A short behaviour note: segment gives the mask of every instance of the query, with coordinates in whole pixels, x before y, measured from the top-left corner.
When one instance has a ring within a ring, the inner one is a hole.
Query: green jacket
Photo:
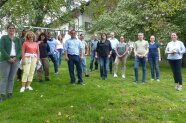
[[[10,39],[8,35],[5,35],[1,37],[0,42],[0,62],[8,61],[10,58],[10,54],[12,45],[12,41]],[[22,46],[19,38],[15,37],[14,36],[14,40],[13,40],[15,44],[16,52],[16,59],[19,60],[21,56],[22,50]]]

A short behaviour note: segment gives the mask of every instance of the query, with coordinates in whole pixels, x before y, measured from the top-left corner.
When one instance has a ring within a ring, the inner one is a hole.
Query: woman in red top
[[[33,79],[33,77],[35,70],[37,64],[39,60],[39,47],[37,43],[36,42],[36,38],[35,34],[31,31],[28,31],[26,34],[26,40],[23,44],[22,51],[22,61],[23,69],[22,84],[22,88],[20,90],[21,93],[25,91],[25,89],[32,90],[34,89],[31,87],[31,83]]]

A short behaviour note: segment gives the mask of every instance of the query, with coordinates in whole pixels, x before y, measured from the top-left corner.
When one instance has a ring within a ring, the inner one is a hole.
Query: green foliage
[[[172,17],[176,15],[183,10],[185,5],[185,1],[175,0],[161,0],[157,1],[151,0],[120,0],[114,12],[110,13],[109,12],[105,13],[99,17],[99,19],[94,21],[93,26],[93,32],[96,31],[100,32],[105,31],[113,31],[117,33],[118,35],[123,34],[125,34],[128,40],[136,40],[136,34],[139,32],[144,32],[147,39],[150,35],[155,35],[158,39],[160,41],[167,42],[169,39],[169,33],[173,31],[176,32],[181,33],[182,31],[179,25],[177,24],[172,23]]]
[[[52,21],[64,15],[63,14],[61,11],[61,7],[67,6],[65,0],[25,0],[8,0],[0,9],[0,15],[3,19],[3,17],[7,19],[7,22],[11,22],[15,24],[19,27],[21,27],[25,25],[32,26],[43,26],[47,24],[44,21],[45,17],[51,18],[51,22]],[[2,20],[1,19],[1,24],[2,24],[6,21]]]

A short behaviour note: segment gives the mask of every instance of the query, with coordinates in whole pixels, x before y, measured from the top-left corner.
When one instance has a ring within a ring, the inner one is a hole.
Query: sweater
[[[8,61],[11,57],[10,56],[12,44],[12,42],[8,35],[5,35],[1,37],[0,42],[0,62]],[[14,38],[13,40],[15,44],[16,54],[16,58],[18,61],[21,55],[22,50],[21,46],[22,46],[19,38],[15,37]]]

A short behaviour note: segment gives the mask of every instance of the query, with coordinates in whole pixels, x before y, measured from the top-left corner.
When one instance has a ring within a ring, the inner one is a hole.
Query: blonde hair
[[[28,41],[29,40],[28,36],[29,34],[33,34],[34,35],[33,42],[36,42],[36,34],[35,36],[34,32],[30,31],[28,31],[25,36],[26,40]]]

